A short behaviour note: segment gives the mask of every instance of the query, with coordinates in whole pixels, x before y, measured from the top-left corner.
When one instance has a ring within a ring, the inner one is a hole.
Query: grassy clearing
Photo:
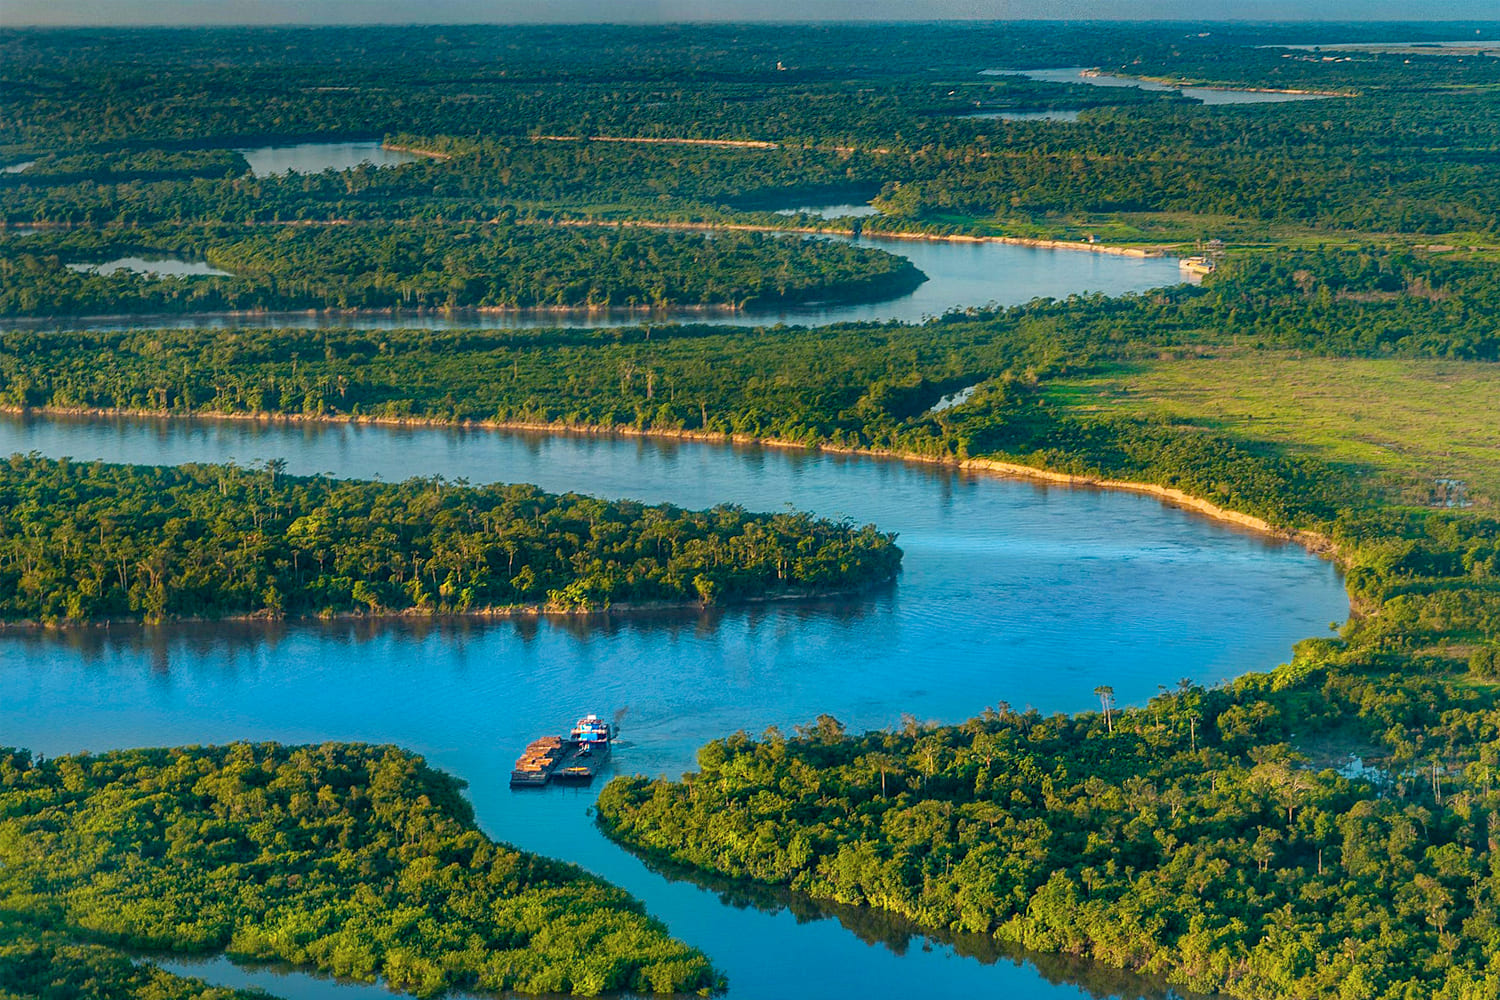
[[[1074,409],[1163,416],[1190,426],[1218,431],[1248,441],[1279,441],[1282,447],[1376,476],[1394,501],[1432,504],[1435,479],[1462,479],[1476,508],[1500,508],[1500,366],[1471,362],[1300,358],[1292,354],[1227,350],[1209,356],[1152,360],[1120,365],[1096,376],[1057,383],[1051,391],[1057,402]]]

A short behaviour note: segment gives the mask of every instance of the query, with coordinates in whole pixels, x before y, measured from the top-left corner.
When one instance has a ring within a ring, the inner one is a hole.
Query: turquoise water
[[[581,864],[633,892],[680,937],[705,949],[731,981],[730,998],[824,997],[853,989],[874,996],[992,990],[1018,998],[1155,995],[1149,987],[1096,968],[1033,964],[966,942],[935,942],[866,913],[834,915],[783,900],[748,899],[655,872],[599,835],[588,817],[595,789],[512,793],[505,782],[520,747],[590,711],[621,719],[616,770],[673,776],[690,767],[699,744],[738,729],[788,728],[828,711],[856,729],[898,726],[902,713],[952,723],[1002,701],[1050,712],[1087,709],[1097,683],[1113,684],[1122,702],[1140,702],[1183,676],[1210,683],[1284,661],[1292,643],[1346,617],[1347,605],[1336,568],[1297,548],[1230,528],[1146,497],[1001,479],[917,464],[806,452],[621,438],[335,426],[269,427],[249,422],[52,419],[0,419],[0,450],[151,463],[286,458],[289,472],[385,478],[438,474],[479,482],[501,480],[701,507],[725,500],[763,511],[790,505],[897,530],[907,558],[898,583],[863,599],[586,621],[233,624],[9,634],[0,643],[2,741],[53,754],[134,746],[252,739],[389,741],[414,749],[467,781],[481,826],[493,837]],[[299,975],[273,988],[307,997],[353,997],[324,980]],[[201,971],[223,982],[245,974],[221,962]]]

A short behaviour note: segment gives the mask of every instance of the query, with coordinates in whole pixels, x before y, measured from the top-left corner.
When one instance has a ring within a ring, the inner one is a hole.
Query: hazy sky
[[[1319,20],[1495,19],[1500,16],[1497,0],[1435,0],[1426,4],[1402,0],[1333,0],[1323,4],[1301,0],[0,0],[0,25],[283,24],[378,23],[616,22],[961,19],[1044,18],[1048,19]]]

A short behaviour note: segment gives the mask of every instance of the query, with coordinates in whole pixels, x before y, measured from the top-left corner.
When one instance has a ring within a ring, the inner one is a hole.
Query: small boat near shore
[[[542,787],[550,782],[587,783],[610,761],[615,728],[592,713],[578,720],[567,737],[547,736],[531,742],[517,761],[509,779],[511,787]]]

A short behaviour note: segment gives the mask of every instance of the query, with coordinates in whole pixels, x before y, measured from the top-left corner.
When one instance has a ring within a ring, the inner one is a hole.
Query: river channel
[[[791,505],[898,531],[907,557],[898,583],[861,599],[582,621],[186,625],[7,634],[0,643],[2,741],[47,753],[236,740],[356,740],[403,745],[467,781],[480,824],[492,837],[582,865],[634,893],[681,938],[703,948],[730,979],[732,1000],[994,992],[1031,1000],[1156,993],[1098,970],[1060,970],[868,924],[757,905],[657,873],[598,834],[588,814],[597,789],[512,793],[506,785],[510,763],[524,744],[592,710],[622,720],[619,770],[677,776],[704,741],[741,729],[789,728],[828,711],[856,729],[899,725],[903,714],[955,723],[1001,701],[1051,712],[1087,709],[1096,684],[1112,684],[1122,702],[1137,703],[1186,676],[1207,684],[1284,661],[1293,643],[1347,617],[1347,602],[1335,567],[1303,551],[1137,495],[1050,486],[904,462],[799,451],[621,438],[345,425],[273,425],[228,421],[0,418],[0,454],[22,451],[140,463],[285,459],[291,472],[395,479],[436,474],[703,507],[726,501],[763,511]],[[244,972],[221,960],[193,969],[219,982],[257,982],[285,996],[352,999],[378,995],[307,976]]]
[[[865,236],[858,238],[831,235],[816,237],[854,242],[906,257],[929,278],[909,294],[882,302],[830,305],[806,305],[741,312],[676,312],[654,317],[627,311],[540,311],[375,314],[296,313],[0,320],[0,326],[11,328],[111,330],[145,328],[270,328],[453,329],[607,328],[639,324],[645,320],[738,325],[786,324],[817,325],[856,321],[916,323],[954,309],[1017,305],[1039,297],[1064,298],[1071,294],[1098,293],[1115,296],[1188,281],[1174,257],[1134,257],[1076,249],[1055,249],[996,243]]]

